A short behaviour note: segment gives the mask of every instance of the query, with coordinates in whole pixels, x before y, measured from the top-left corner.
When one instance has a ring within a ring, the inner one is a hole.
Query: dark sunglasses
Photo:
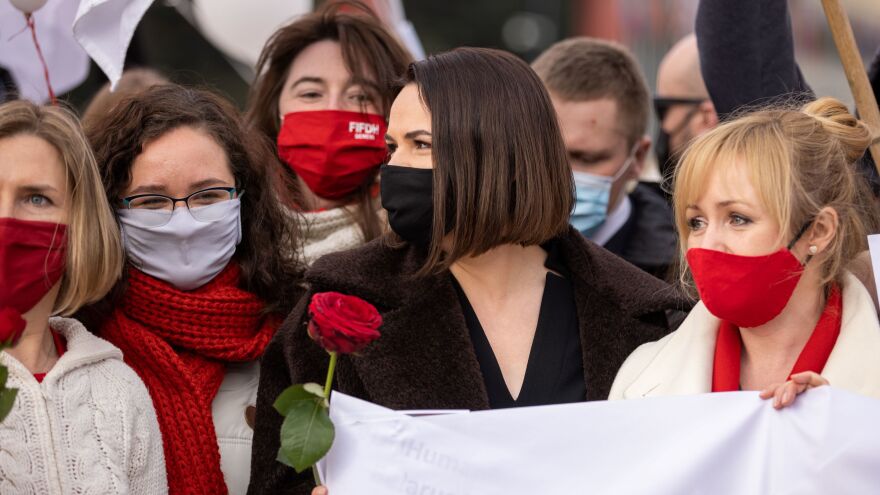
[[[668,112],[673,106],[680,105],[699,105],[706,99],[696,98],[668,98],[654,97],[653,100],[654,111],[658,121],[662,122]]]

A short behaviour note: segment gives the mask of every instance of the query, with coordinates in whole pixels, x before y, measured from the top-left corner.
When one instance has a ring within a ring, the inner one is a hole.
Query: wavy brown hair
[[[315,42],[330,40],[339,42],[345,66],[355,78],[373,81],[379,90],[379,108],[386,118],[395,94],[394,84],[404,75],[411,60],[409,53],[385,28],[377,17],[361,2],[327,2],[316,12],[302,17],[276,31],[265,45],[256,65],[257,78],[252,86],[246,118],[268,138],[275,142],[280,129],[280,119],[278,101],[292,63],[302,50]],[[383,223],[378,216],[371,190],[376,178],[375,173],[351,196],[359,206],[357,220],[367,240],[378,237],[383,231]],[[278,166],[284,171],[286,187],[295,194],[299,189],[295,172],[278,162]]]
[[[225,151],[237,186],[247,192],[241,196],[242,238],[234,257],[242,268],[241,288],[259,296],[267,305],[267,311],[287,314],[299,294],[302,270],[292,258],[283,254],[279,246],[297,246],[299,235],[281,206],[279,198],[272,186],[278,171],[272,167],[273,159],[272,148],[262,135],[250,129],[233,106],[226,100],[208,91],[167,84],[151,88],[122,100],[100,118],[89,122],[85,130],[99,165],[107,197],[112,205],[119,205],[122,192],[130,184],[132,164],[146,144],[177,128],[192,127],[207,132]]]

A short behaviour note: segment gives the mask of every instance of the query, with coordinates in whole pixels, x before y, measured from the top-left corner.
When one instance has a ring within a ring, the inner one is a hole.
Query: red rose
[[[381,335],[378,330],[382,323],[382,318],[374,306],[360,298],[335,292],[323,292],[313,295],[309,307],[309,313],[311,320],[308,326],[308,332],[311,338],[317,342],[327,351],[346,354],[358,352]]]
[[[26,326],[26,322],[18,311],[10,307],[0,308],[0,344],[4,344],[9,343],[13,345],[19,340]]]

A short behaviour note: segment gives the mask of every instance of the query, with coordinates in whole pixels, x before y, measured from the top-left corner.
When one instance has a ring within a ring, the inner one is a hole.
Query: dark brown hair
[[[236,249],[235,258],[242,267],[241,287],[265,300],[269,312],[286,313],[296,300],[302,278],[300,268],[287,252],[294,252],[299,237],[292,222],[283,210],[271,184],[277,171],[272,169],[272,148],[263,136],[248,128],[236,110],[228,101],[208,91],[168,84],[154,87],[124,99],[114,106],[100,120],[91,121],[86,128],[86,134],[93,148],[100,168],[107,197],[112,205],[119,205],[121,192],[130,184],[132,164],[146,144],[177,128],[191,127],[204,131],[224,149],[238,187],[247,192],[241,196],[242,240]]]
[[[333,40],[340,43],[344,64],[354,77],[375,82],[380,91],[379,107],[386,117],[395,94],[393,86],[402,76],[412,59],[406,50],[383,26],[380,20],[364,5],[358,2],[327,2],[321,9],[277,30],[265,45],[256,65],[257,77],[251,89],[247,114],[248,120],[273,142],[277,137],[280,127],[278,100],[291,65],[303,49],[318,41]],[[359,199],[358,222],[367,240],[377,237],[383,232],[383,224],[377,214],[371,190],[375,180],[374,173],[354,195]],[[285,173],[287,188],[295,192],[299,188],[294,171],[278,163]]]
[[[544,52],[531,64],[553,96],[570,101],[583,101],[611,97],[617,104],[619,119],[630,146],[645,134],[650,106],[648,87],[641,69],[632,54],[624,47],[616,43],[585,37],[580,37],[559,41]]]
[[[463,256],[478,255],[502,244],[539,245],[562,233],[567,229],[574,196],[573,180],[553,106],[541,81],[527,64],[512,54],[498,50],[479,48],[460,48],[411,64],[405,82],[417,84],[422,101],[431,113],[434,206],[432,239],[423,273],[442,271]],[[441,241],[447,234],[452,243],[444,248]]]

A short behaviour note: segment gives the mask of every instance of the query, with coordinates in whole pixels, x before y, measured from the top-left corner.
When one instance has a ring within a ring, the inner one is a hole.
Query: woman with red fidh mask
[[[0,494],[87,493],[167,493],[162,440],[151,398],[137,374],[124,363],[121,350],[91,333],[77,319],[53,315],[70,315],[84,305],[103,297],[118,280],[123,261],[119,232],[108,206],[94,157],[74,115],[59,107],[40,107],[23,100],[0,105],[0,341],[13,341],[14,345],[0,353],[0,364],[9,369],[5,387],[18,389],[9,415],[0,422]]]
[[[871,142],[870,130],[835,99],[823,98],[796,110],[781,109],[756,112],[723,125],[696,140],[685,153],[675,177],[674,209],[679,231],[686,287],[692,279],[701,300],[677,331],[659,341],[643,345],[630,356],[619,372],[609,397],[613,399],[757,389],[778,408],[790,405],[797,395],[812,387],[827,384],[880,399],[880,327],[872,300],[866,288],[845,267],[865,248],[869,224],[877,218],[872,199],[852,167]]]
[[[247,118],[277,145],[288,190],[296,192],[296,203],[290,206],[303,234],[303,240],[298,255],[308,265],[324,254],[356,247],[384,233],[386,222],[380,213],[376,183],[379,166],[387,157],[385,144],[386,116],[393,98],[392,84],[403,75],[410,60],[408,53],[363,5],[349,2],[328,2],[322,9],[278,30],[267,43],[257,65],[258,78],[253,87]]]

